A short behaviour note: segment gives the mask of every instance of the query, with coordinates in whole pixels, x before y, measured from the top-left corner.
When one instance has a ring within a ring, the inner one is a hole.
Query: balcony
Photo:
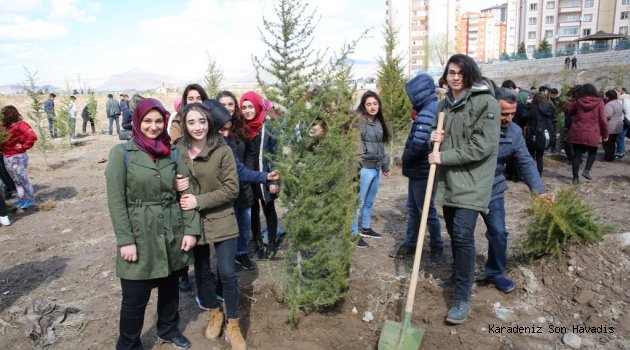
[[[568,21],[559,21],[558,23],[558,27],[571,27],[580,26],[581,22],[579,20],[575,21],[570,20]]]
[[[566,13],[581,12],[582,10],[582,6],[567,5],[567,6],[560,5],[559,12],[560,13]]]

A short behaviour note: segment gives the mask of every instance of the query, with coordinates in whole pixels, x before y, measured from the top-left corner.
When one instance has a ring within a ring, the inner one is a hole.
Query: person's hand
[[[443,130],[441,131],[436,130],[431,133],[431,138],[429,139],[433,142],[443,142],[444,132]]]
[[[181,197],[180,202],[180,206],[182,210],[194,210],[197,206],[197,201],[194,195],[190,194],[186,194]]]
[[[269,192],[272,194],[277,194],[279,191],[279,186],[277,185],[273,185],[273,184],[269,186]]]
[[[603,138],[602,140],[602,144],[603,143],[608,141],[608,138]]]
[[[273,172],[268,173],[267,177],[267,181],[277,181],[280,179],[280,175],[278,171],[276,170],[271,171]]]
[[[385,177],[389,177],[390,176],[390,172],[388,171],[384,171],[382,172]]]
[[[555,198],[556,200],[555,193],[553,192],[546,192],[548,193],[540,194],[539,197],[553,204],[554,202],[555,204]]]
[[[195,244],[196,246],[197,239],[195,236],[185,235],[183,238],[181,248],[182,251],[187,252],[194,248]]]
[[[138,260],[136,244],[129,244],[129,245],[121,246],[120,248],[120,252],[122,259],[128,262],[134,262]]]
[[[438,152],[433,152],[429,154],[428,159],[429,164],[441,164],[440,153]]]
[[[189,182],[189,178],[187,177],[183,177],[183,175],[179,174],[176,175],[175,184],[175,190],[179,192],[180,192],[184,191],[188,189],[190,184]]]

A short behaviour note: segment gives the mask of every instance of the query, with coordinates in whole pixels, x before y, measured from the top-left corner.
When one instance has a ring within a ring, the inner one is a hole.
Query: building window
[[[535,50],[536,46],[534,45],[528,45],[526,50],[528,54],[529,53],[533,53]]]
[[[560,29],[559,27],[557,34],[562,37],[563,36],[577,36],[579,32],[579,27],[561,27]]]
[[[623,20],[630,19],[630,11],[623,11],[625,12],[621,12],[621,16],[620,19]]]
[[[585,0],[584,5],[584,7],[593,7],[594,5],[594,0]]]
[[[582,21],[585,22],[591,22],[592,20],[592,14],[585,14],[583,17]]]
[[[528,32],[528,39],[536,39],[536,33],[535,31],[532,31]]]
[[[531,3],[529,6],[530,11],[536,11],[537,9],[537,3]]]
[[[554,16],[546,16],[545,19],[545,24],[553,24],[554,22]]]
[[[630,5],[630,0],[622,0],[622,5]]]
[[[628,26],[620,26],[619,29],[619,34],[627,35],[628,33]]]
[[[536,25],[537,23],[537,18],[535,17],[532,17],[528,18],[528,24],[531,25]]]
[[[549,38],[553,37],[553,30],[546,30],[544,36],[545,38]]]
[[[591,35],[591,29],[583,29],[582,32],[582,36],[586,36]]]
[[[548,1],[546,4],[546,8],[549,9],[554,9],[555,7],[555,2],[553,1]]]

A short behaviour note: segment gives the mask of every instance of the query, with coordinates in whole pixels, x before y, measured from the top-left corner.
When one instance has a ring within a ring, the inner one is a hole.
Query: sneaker
[[[371,238],[378,238],[378,239],[382,238],[382,234],[376,232],[370,228],[365,229],[363,228],[360,229],[360,234],[362,237]]]
[[[429,266],[439,266],[441,262],[441,260],[443,253],[443,248],[441,247],[431,247],[431,248],[428,261]]]
[[[18,209],[22,208],[23,204],[24,206],[25,201],[23,199],[19,199],[13,206],[12,209]]]
[[[244,255],[237,255],[235,258],[235,263],[239,265],[244,269],[247,270],[251,270],[255,269],[255,266],[253,262],[252,262],[247,254],[242,254]]]
[[[21,206],[22,209],[27,209],[31,207],[35,206],[35,202],[31,200],[26,200],[28,201],[24,201]]]
[[[203,310],[210,310],[210,308],[202,304],[201,300],[200,300],[199,296],[195,296],[195,300],[199,308]]]
[[[582,176],[585,178],[589,180],[592,180],[592,177],[590,176],[590,172],[586,170],[584,172],[583,170]]]
[[[515,284],[509,279],[504,276],[498,276],[491,279],[497,289],[502,292],[507,294],[508,293],[512,292],[515,288]]]
[[[269,248],[267,250],[266,248],[262,256],[261,260],[273,260],[275,257],[277,253],[277,249]]]
[[[180,278],[179,283],[179,291],[185,293],[192,292],[192,287],[189,281],[189,279],[187,275],[185,276]]]
[[[415,254],[416,246],[410,246],[402,244],[400,244],[397,248],[389,253],[388,256],[392,258],[404,258],[407,256],[412,256]]]
[[[455,301],[452,307],[448,311],[446,318],[446,322],[453,324],[460,324],[464,322],[468,317],[470,313],[470,307],[469,302],[463,301]]]
[[[359,248],[364,249],[369,247],[369,246],[359,235],[358,239],[355,239],[356,243],[356,247]]]
[[[620,159],[624,158],[625,154],[616,154],[615,157],[615,159]]]
[[[0,224],[3,226],[9,226],[11,224],[8,216],[3,216],[1,217],[0,218]]]
[[[578,178],[574,178],[572,181],[572,184],[575,185],[579,185],[580,183],[579,179]]]
[[[158,344],[169,343],[171,343],[174,348],[179,349],[187,349],[191,347],[191,343],[185,336],[180,333],[177,334],[171,337],[166,338],[162,338],[158,336],[157,340]]]

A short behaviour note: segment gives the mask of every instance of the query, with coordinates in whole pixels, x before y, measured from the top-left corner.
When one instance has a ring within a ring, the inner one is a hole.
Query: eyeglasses
[[[511,115],[514,116],[515,114],[515,112],[501,112],[501,116],[506,116],[506,117]]]
[[[464,77],[464,73],[462,71],[458,72],[453,71],[449,71],[448,70],[447,75],[451,77],[460,76],[458,77],[462,78]]]

